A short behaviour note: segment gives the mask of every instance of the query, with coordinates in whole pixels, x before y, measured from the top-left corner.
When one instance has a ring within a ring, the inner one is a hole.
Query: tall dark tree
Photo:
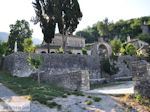
[[[12,53],[14,49],[15,44],[15,40],[17,43],[17,47],[18,51],[23,51],[24,49],[23,45],[24,39],[29,38],[31,38],[32,34],[32,30],[30,28],[29,23],[25,20],[17,20],[15,24],[11,24],[10,27],[10,33],[8,41],[8,44],[10,53]]]
[[[53,40],[55,33],[55,28],[57,23],[58,25],[59,31],[63,36],[63,37],[68,34],[72,34],[75,30],[76,29],[78,24],[79,24],[79,20],[81,19],[82,15],[78,1],[79,0],[36,0],[33,2],[33,6],[35,10],[36,14],[35,23],[36,23],[40,22],[40,26],[42,29],[42,31],[44,36],[44,40],[47,44],[48,42],[48,53],[50,50],[49,45],[52,41],[52,38]]]

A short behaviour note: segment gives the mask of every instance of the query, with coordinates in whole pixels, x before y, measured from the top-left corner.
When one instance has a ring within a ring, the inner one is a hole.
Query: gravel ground
[[[100,97],[102,100],[98,102],[96,102],[92,99],[94,98],[89,98],[86,96],[77,96],[71,95],[66,98],[59,98],[59,97],[52,100],[51,101],[61,105],[61,109],[53,108],[52,109],[35,101],[33,102],[31,102],[30,108],[30,112],[125,112],[123,107],[120,105],[109,96],[105,95],[98,95],[95,97]],[[16,99],[20,101],[28,102],[27,100],[23,100],[22,97],[18,97],[15,93],[6,87],[1,84],[0,85],[0,99],[1,99],[5,102],[6,102],[11,99],[14,99],[11,101],[15,101]],[[85,103],[87,100],[92,102],[92,104],[90,105],[88,105]]]

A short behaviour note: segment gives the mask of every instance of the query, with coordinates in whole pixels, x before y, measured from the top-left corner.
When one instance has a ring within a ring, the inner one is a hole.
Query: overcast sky
[[[87,27],[87,26],[91,26],[98,21],[102,21],[105,17],[108,17],[109,20],[114,22],[120,19],[127,19],[139,17],[144,16],[150,16],[150,0],[78,0],[80,4],[81,10],[83,14],[83,17],[79,25],[78,26],[77,31]],[[33,0],[0,0],[0,32],[9,32],[9,26],[10,24],[14,24],[17,19],[21,20],[22,19],[29,21],[31,20],[31,17],[35,16],[35,13],[31,3],[32,3]],[[33,28],[34,34],[33,32],[33,37],[42,39],[43,36],[40,29],[39,25],[33,25],[33,23],[30,23],[32,30]]]

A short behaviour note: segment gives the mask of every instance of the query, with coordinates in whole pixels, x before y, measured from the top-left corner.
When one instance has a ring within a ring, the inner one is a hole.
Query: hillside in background
[[[8,39],[9,33],[5,32],[0,32],[0,41],[4,41],[4,42],[8,41]],[[34,45],[38,45],[42,43],[42,40],[41,40],[37,38],[32,38],[33,42]]]
[[[81,36],[85,38],[86,39],[86,43],[92,43],[98,40],[99,37],[104,37],[104,39],[107,38],[106,40],[111,40],[116,37],[120,39],[121,41],[125,41],[128,35],[129,36],[132,38],[138,38],[136,37],[142,33],[141,26],[141,25],[145,24],[150,26],[150,16],[146,16],[146,17],[135,18],[128,20],[120,20],[114,23],[115,22],[111,22],[107,19],[109,18],[105,18],[103,21],[99,21],[91,27],[88,27],[83,30],[76,32],[77,37],[78,36]]]
[[[0,32],[0,41],[5,41],[5,43],[8,39],[9,33],[4,32]]]

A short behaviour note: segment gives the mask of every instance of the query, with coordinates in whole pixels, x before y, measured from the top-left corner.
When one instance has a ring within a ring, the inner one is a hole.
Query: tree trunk
[[[62,39],[63,43],[62,47],[64,51],[65,54],[66,52],[66,44],[67,38],[63,33],[62,35]]]
[[[39,70],[37,70],[38,78],[38,83],[40,86],[40,75]]]
[[[50,52],[50,43],[47,43],[48,51],[49,54]]]

